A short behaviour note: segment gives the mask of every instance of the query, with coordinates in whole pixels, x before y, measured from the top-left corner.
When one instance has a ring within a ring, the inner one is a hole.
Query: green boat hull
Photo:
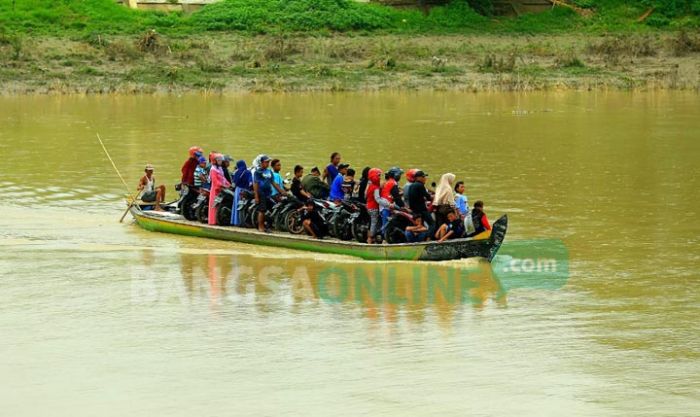
[[[353,256],[368,260],[391,260],[436,261],[479,257],[491,261],[500,247],[507,231],[507,215],[502,216],[493,225],[491,235],[484,239],[457,239],[444,242],[425,242],[408,244],[375,245],[332,239],[317,240],[306,236],[283,233],[263,233],[253,229],[235,227],[213,226],[185,220],[179,216],[163,215],[153,211],[144,211],[133,205],[130,210],[138,225],[145,230],[189,236],[231,241],[242,243],[324,253]]]

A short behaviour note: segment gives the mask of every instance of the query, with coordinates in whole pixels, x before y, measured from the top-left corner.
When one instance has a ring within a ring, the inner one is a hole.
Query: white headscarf
[[[260,169],[261,159],[264,155],[265,154],[258,154],[260,155],[256,156],[252,163],[250,168],[249,169],[251,173],[255,173],[255,172],[259,167]]]
[[[451,173],[447,173],[441,176],[440,182],[437,187],[435,193],[433,204],[436,205],[443,205],[448,204],[454,206],[455,204],[455,198],[453,188],[453,184],[455,180],[456,176]]]

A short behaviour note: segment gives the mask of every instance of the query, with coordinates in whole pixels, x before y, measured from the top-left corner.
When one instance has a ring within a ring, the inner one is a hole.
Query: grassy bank
[[[147,12],[131,10],[110,0],[0,0],[0,28],[6,32],[23,35],[79,36],[94,33],[104,34],[136,34],[152,29],[171,35],[197,34],[209,31],[218,32],[222,31],[249,34],[262,34],[299,32],[321,34],[344,32],[422,33],[541,33],[564,32],[643,31],[653,28],[696,29],[700,27],[700,0],[566,0],[585,11],[584,16],[567,7],[554,7],[550,12],[534,15],[523,15],[517,18],[499,18],[489,15],[491,0],[454,0],[445,6],[432,8],[428,14],[417,10],[399,9],[349,0],[226,0],[206,7],[192,14]],[[640,17],[650,10],[650,14],[640,21]]]
[[[659,34],[596,36],[546,35],[516,37],[489,35],[444,35],[406,36],[393,34],[365,36],[339,35],[322,37],[278,35],[245,36],[236,34],[200,35],[175,38],[158,35],[151,36],[99,35],[79,40],[53,37],[36,37],[18,42],[0,37],[0,91],[5,94],[24,93],[134,93],[201,91],[205,92],[260,91],[344,91],[394,89],[422,89],[478,91],[523,91],[557,89],[681,89],[700,90],[700,39],[699,35],[682,32],[677,34]]]
[[[556,7],[549,12],[510,19],[479,14],[471,7],[489,0],[457,0],[426,13],[358,3],[348,0],[226,0],[189,15],[134,11],[108,0],[0,0],[0,94],[31,92],[43,93],[197,91],[280,91],[410,89],[465,90],[469,91],[615,88],[630,89],[698,89],[700,38],[698,31],[700,0],[575,0],[575,4],[593,13],[584,17],[570,8]],[[652,9],[641,22],[639,17]]]

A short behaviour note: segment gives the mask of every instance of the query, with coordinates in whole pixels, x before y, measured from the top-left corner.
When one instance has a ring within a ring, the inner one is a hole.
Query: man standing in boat
[[[273,171],[269,168],[270,164],[270,158],[266,155],[261,155],[259,161],[260,165],[255,171],[253,175],[253,189],[258,210],[258,230],[262,232],[266,232],[265,223],[265,214],[269,207],[269,201],[272,195],[273,187],[281,194],[285,194],[285,191],[277,184],[273,180]]]

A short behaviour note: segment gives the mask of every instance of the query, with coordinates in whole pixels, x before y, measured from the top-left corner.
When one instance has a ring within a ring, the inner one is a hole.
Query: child
[[[472,218],[469,208],[468,196],[464,195],[465,186],[463,181],[458,181],[455,185],[455,202],[461,218],[464,224],[464,227],[467,233],[472,232],[474,229]]]
[[[197,189],[202,188],[208,189],[209,187],[207,173],[206,169],[207,165],[207,160],[203,157],[199,157],[198,161],[198,165],[195,169],[194,174],[194,185]]]
[[[447,222],[441,225],[436,233],[435,238],[440,242],[450,239],[455,239],[463,237],[464,233],[464,229],[463,224],[455,211],[447,212]]]
[[[484,205],[482,201],[479,200],[474,203],[474,207],[472,211],[472,219],[475,231],[469,235],[472,236],[477,235],[487,230],[492,230],[488,220],[483,208]]]
[[[407,242],[410,243],[421,242],[427,240],[429,234],[428,229],[423,222],[422,216],[419,212],[413,215],[413,225],[406,227],[405,234]]]

